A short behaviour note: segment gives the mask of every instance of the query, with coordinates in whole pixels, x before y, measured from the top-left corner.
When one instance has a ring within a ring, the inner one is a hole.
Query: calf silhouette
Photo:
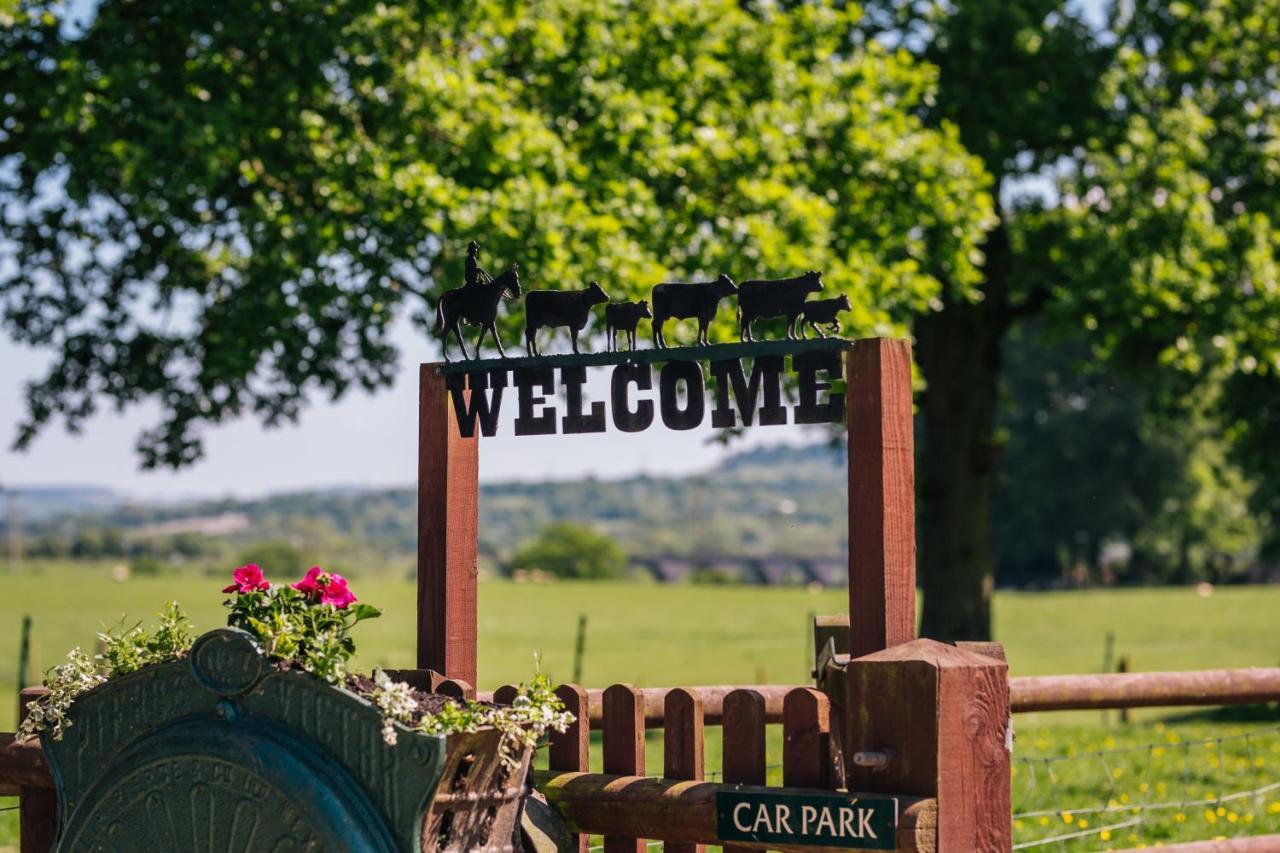
[[[456,338],[464,359],[469,359],[461,333],[460,322],[480,326],[481,330],[476,343],[477,358],[486,332],[491,333],[501,355],[506,356],[495,326],[498,304],[502,298],[520,298],[521,288],[517,271],[517,265],[513,263],[509,269],[495,278],[490,278],[447,291],[441,297],[437,304],[435,333],[441,335],[444,358],[448,360],[448,336],[451,331]]]
[[[570,329],[573,353],[578,354],[578,334],[587,325],[592,306],[609,302],[605,292],[596,281],[591,281],[587,289],[570,291],[530,291],[525,298],[526,314],[525,338],[527,352],[530,356],[541,355],[535,339],[539,328],[566,326]]]
[[[619,302],[606,305],[605,311],[607,346],[610,351],[617,351],[617,331],[626,331],[629,351],[636,349],[636,333],[639,321],[643,318],[653,318],[647,299],[637,302]]]
[[[788,340],[795,339],[795,322],[803,310],[806,294],[819,291],[822,287],[820,271],[809,271],[799,276],[777,280],[755,280],[742,282],[739,292],[739,311],[742,341],[753,341],[752,324],[758,319],[777,317],[786,317],[788,321],[786,336]]]
[[[670,318],[681,319],[696,318],[698,322],[698,344],[708,344],[707,333],[710,322],[714,317],[721,299],[737,293],[738,289],[728,275],[722,274],[713,282],[680,283],[672,282],[659,284],[652,290],[654,342],[658,348],[667,348],[662,325]]]
[[[840,329],[840,323],[837,314],[852,309],[847,295],[843,295],[826,299],[807,301],[803,303],[803,318],[801,330],[807,337],[803,327],[805,323],[814,329],[820,337],[826,338],[826,334],[819,328],[820,324],[828,326],[831,332],[836,334]]]

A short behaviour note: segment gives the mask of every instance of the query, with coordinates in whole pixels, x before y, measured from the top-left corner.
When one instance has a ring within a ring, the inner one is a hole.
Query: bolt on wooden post
[[[904,794],[937,799],[938,852],[981,853],[1011,850],[1009,693],[1006,664],[1000,660],[929,639],[919,639],[852,660],[848,667],[849,719],[842,747],[849,791]],[[868,766],[853,760],[856,753],[878,753],[889,757],[883,766]]]

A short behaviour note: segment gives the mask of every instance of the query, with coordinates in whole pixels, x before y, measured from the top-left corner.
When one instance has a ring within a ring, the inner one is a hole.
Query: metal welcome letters
[[[658,422],[672,430],[690,430],[709,422],[715,428],[761,425],[839,423],[845,419],[845,401],[842,357],[847,341],[831,339],[778,341],[637,351],[462,362],[441,365],[460,436],[496,435],[503,406],[514,407],[515,436],[643,431]],[[586,367],[612,367],[609,401],[585,401]]]
[[[436,305],[436,333],[440,336],[447,364],[441,365],[461,436],[495,435],[504,398],[516,397],[515,435],[595,433],[608,431],[639,432],[659,421],[672,430],[694,429],[709,419],[713,427],[840,422],[844,417],[842,351],[847,342],[825,335],[840,332],[839,314],[851,308],[847,295],[809,299],[824,288],[821,271],[811,270],[788,278],[746,280],[737,285],[727,273],[709,281],[659,283],[652,288],[651,300],[612,303],[600,282],[592,281],[582,290],[523,290],[517,264],[492,277],[478,264],[479,246],[473,241],[468,247],[462,286],[446,291]],[[501,302],[524,299],[526,358],[507,358],[495,323]],[[723,304],[736,301],[740,344],[711,345],[708,331]],[[598,305],[604,306],[608,352],[582,354],[577,343]],[[586,404],[583,391],[589,366],[612,366],[608,411],[603,400]],[[542,355],[537,338],[541,329],[568,329],[573,355]],[[669,321],[697,321],[697,346],[668,348],[664,328]],[[757,342],[752,331],[757,321],[786,322],[786,340]],[[650,320],[655,350],[636,350],[636,330],[642,319]],[[480,327],[473,360],[463,344],[462,324]],[[480,346],[489,334],[501,357],[481,360]],[[450,336],[455,339],[465,361],[448,364]],[[618,332],[624,333],[629,350],[618,351]],[[785,390],[794,390],[795,405],[784,405]],[[819,339],[807,340],[807,329],[817,333]]]

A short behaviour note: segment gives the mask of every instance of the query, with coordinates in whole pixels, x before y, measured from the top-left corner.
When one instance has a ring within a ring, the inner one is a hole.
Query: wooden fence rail
[[[715,799],[717,792],[731,790],[741,793],[762,792],[769,789],[750,786],[600,774],[535,771],[535,786],[576,831],[594,834],[640,836],[690,844],[717,844]],[[897,851],[934,850],[933,842],[936,837],[937,800],[897,796],[899,818],[897,842]],[[743,850],[791,850],[776,844],[739,844]],[[801,847],[793,849],[817,853],[823,848]]]
[[[1280,701],[1280,668],[1255,668],[1190,671],[1123,673],[1082,675],[1030,676],[1010,679],[1012,712],[1019,712],[1200,705],[1237,705]]]
[[[1095,710],[1134,707],[1162,707],[1253,704],[1280,701],[1280,668],[1242,668],[1213,670],[1013,677],[1009,679],[1012,713],[1066,710]],[[696,694],[703,704],[704,724],[710,726],[722,725],[725,697],[735,690],[746,689],[758,693],[764,700],[766,722],[770,724],[784,723],[784,701],[791,692],[803,688],[793,685],[768,685],[734,686],[717,685],[678,688],[650,687],[642,689],[647,728],[663,728],[666,697],[675,688]],[[602,689],[587,689],[586,694],[591,729],[602,728]],[[494,694],[481,692],[478,698],[491,699]]]

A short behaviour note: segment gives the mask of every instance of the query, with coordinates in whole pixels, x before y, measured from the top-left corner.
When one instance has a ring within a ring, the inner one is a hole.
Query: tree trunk
[[[991,638],[991,604],[995,567],[993,509],[999,462],[996,432],[1001,346],[1010,321],[1008,294],[1010,249],[1003,223],[987,236],[984,299],[976,304],[949,297],[942,311],[918,317],[915,327],[917,362],[928,385],[919,403],[923,429],[918,451],[921,488],[918,497],[920,521],[919,575],[923,592],[922,635],[939,641],[986,640]]]

